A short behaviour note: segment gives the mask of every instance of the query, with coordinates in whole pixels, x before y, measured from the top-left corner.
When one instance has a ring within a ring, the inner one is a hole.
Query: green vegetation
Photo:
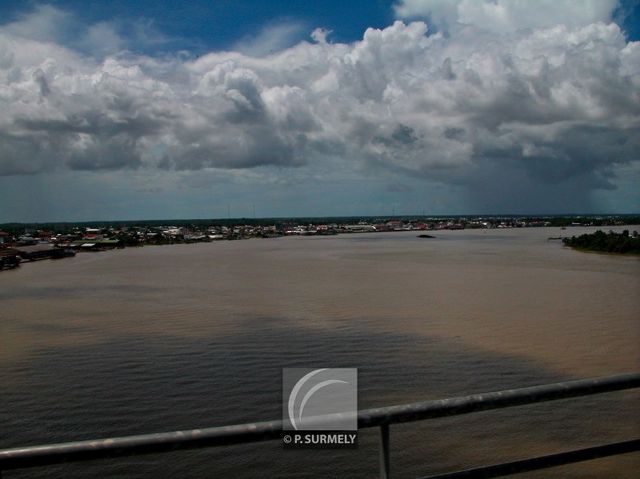
[[[564,244],[573,248],[589,251],[624,254],[640,254],[640,238],[635,231],[633,235],[630,235],[628,230],[624,230],[621,234],[610,231],[609,234],[599,230],[592,234],[584,234],[580,236],[562,239]]]

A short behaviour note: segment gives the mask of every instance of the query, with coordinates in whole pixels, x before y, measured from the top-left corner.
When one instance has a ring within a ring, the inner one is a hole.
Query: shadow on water
[[[142,294],[162,291],[161,288],[131,284],[103,284],[90,286],[88,285],[78,285],[74,284],[73,286],[68,285],[62,286],[37,286],[29,285],[18,288],[14,288],[9,291],[0,291],[0,301],[5,300],[13,300],[22,299],[33,300],[35,297],[41,300],[51,298],[72,300],[80,296],[86,296],[111,294],[116,295],[120,298],[137,298]]]
[[[0,381],[12,385],[0,395],[0,447],[4,447],[222,425],[279,418],[281,411],[281,367],[359,367],[359,408],[378,406],[575,379],[557,375],[531,360],[472,349],[457,340],[399,334],[379,334],[352,328],[325,330],[303,328],[278,318],[239,319],[238,333],[200,338],[127,336],[96,345],[45,350],[31,358],[0,366]],[[411,477],[478,464],[495,462],[631,437],[639,428],[631,414],[637,407],[637,395],[626,393],[611,394],[392,427],[392,461],[395,477]],[[284,451],[278,442],[101,461],[5,473],[8,478],[124,477],[128,478],[159,477],[373,477],[377,474],[378,444],[377,430],[363,430],[360,435],[360,448],[355,451]],[[600,469],[567,469],[562,477],[608,477]],[[622,458],[607,466],[620,468],[614,475],[621,478],[637,458]]]

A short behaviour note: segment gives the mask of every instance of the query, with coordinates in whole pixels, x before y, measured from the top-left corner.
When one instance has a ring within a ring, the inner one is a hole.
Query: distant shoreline
[[[620,233],[610,231],[606,233],[600,230],[590,234],[585,234],[568,238],[563,238],[562,242],[566,246],[579,251],[619,255],[627,255],[640,256],[640,237],[637,231],[630,232],[626,229]]]
[[[73,256],[80,252],[93,252],[132,247],[159,245],[205,243],[259,238],[264,239],[291,236],[331,236],[341,234],[380,233],[410,231],[419,233],[422,238],[430,237],[425,232],[449,230],[484,230],[549,227],[596,227],[605,228],[640,224],[640,215],[558,215],[530,216],[512,215],[422,216],[411,216],[289,218],[181,220],[163,220],[108,222],[20,223],[6,223],[0,226],[0,270],[17,268],[21,263],[44,259],[60,259]],[[566,244],[567,238],[559,238]]]
[[[605,222],[616,220],[621,221],[625,224],[640,224],[640,213],[628,213],[620,214],[608,213],[606,214],[476,214],[444,215],[371,215],[349,216],[295,216],[271,217],[201,218],[174,218],[121,220],[117,219],[108,220],[50,221],[6,221],[0,224],[0,230],[19,228],[50,227],[88,226],[131,225],[157,225],[176,224],[180,225],[195,224],[217,224],[221,225],[240,224],[260,225],[278,223],[331,223],[344,224],[361,221],[380,221],[394,219],[405,221],[412,220],[432,221],[476,219],[509,220],[517,219],[526,220],[536,219],[549,221],[554,226],[569,226],[576,221],[582,224],[591,221]]]

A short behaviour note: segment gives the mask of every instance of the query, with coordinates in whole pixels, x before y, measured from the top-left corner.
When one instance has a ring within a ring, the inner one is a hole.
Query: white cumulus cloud
[[[449,2],[405,0],[396,7],[400,16],[425,15],[475,27],[431,35],[425,22],[395,23],[384,29],[367,29],[361,40],[349,43],[326,43],[326,30],[315,30],[313,40],[282,49],[280,42],[296,28],[264,32],[258,43],[245,42],[242,51],[214,52],[199,58],[154,58],[125,51],[108,24],[90,26],[89,35],[113,43],[115,52],[102,57],[88,56],[56,41],[54,32],[43,38],[30,34],[29,18],[0,27],[0,175],[18,175],[63,169],[84,170],[153,169],[175,170],[226,169],[232,172],[255,167],[294,168],[358,175],[392,173],[478,188],[494,187],[507,182],[530,185],[567,184],[579,189],[612,188],[615,168],[638,161],[640,148],[640,44],[627,41],[617,24],[606,21],[612,10],[608,2],[556,2],[544,12],[534,11],[541,2],[501,1],[486,3],[463,1]],[[47,9],[48,16],[67,14]]]
[[[427,18],[434,25],[446,30],[464,26],[471,26],[497,33],[509,33],[522,29],[545,28],[561,24],[570,27],[582,26],[601,21],[606,22],[610,21],[618,0],[449,0],[399,0],[394,7],[397,16],[404,19]]]

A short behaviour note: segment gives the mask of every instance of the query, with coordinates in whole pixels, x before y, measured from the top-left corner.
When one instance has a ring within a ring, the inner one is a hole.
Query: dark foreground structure
[[[158,453],[186,449],[226,446],[238,444],[281,439],[284,427],[281,421],[264,422],[182,431],[73,442],[67,443],[0,450],[0,475],[3,471],[64,463],[127,456]],[[390,478],[390,458],[389,453],[390,425],[496,409],[636,388],[640,387],[640,372],[605,377],[573,381],[452,398],[364,410],[358,412],[358,428],[380,427],[380,477],[386,479]],[[499,477],[632,452],[640,451],[640,437],[625,441],[601,445],[506,463],[426,477],[425,479],[481,478]]]

